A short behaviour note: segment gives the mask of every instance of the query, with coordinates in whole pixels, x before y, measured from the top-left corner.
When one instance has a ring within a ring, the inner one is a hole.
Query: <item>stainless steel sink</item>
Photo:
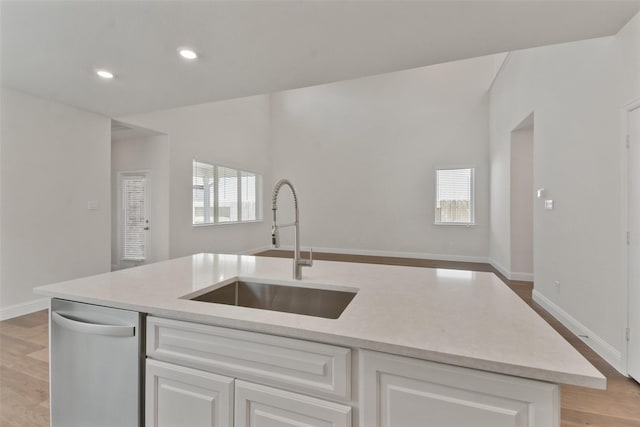
[[[231,305],[266,310],[285,312],[333,319],[337,319],[355,296],[356,292],[334,290],[317,288],[290,286],[275,284],[268,284],[238,280],[229,284],[195,297],[189,298],[190,300]]]

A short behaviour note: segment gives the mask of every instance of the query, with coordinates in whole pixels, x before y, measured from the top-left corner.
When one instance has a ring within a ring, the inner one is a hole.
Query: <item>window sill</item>
[[[452,223],[438,222],[434,222],[434,225],[452,226],[456,226],[473,227],[477,225],[474,221],[474,223]]]

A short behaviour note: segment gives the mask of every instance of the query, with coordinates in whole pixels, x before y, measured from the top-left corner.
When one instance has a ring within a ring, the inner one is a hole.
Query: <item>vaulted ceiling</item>
[[[122,115],[291,89],[542,45],[613,35],[640,9],[638,1],[364,1],[62,1],[3,1],[0,5],[1,56],[0,71],[3,85],[62,103],[114,117]],[[177,48],[191,46],[201,57],[189,63],[177,55]],[[117,76],[109,82],[94,75],[96,68],[107,68]]]

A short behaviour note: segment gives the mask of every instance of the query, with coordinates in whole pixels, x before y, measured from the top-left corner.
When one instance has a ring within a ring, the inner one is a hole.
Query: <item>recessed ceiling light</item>
[[[110,72],[105,70],[96,70],[96,74],[102,78],[107,79],[111,79],[114,77],[113,73]]]
[[[185,48],[181,48],[179,51],[179,53],[183,58],[193,60],[191,59],[196,59],[198,56],[193,50]]]

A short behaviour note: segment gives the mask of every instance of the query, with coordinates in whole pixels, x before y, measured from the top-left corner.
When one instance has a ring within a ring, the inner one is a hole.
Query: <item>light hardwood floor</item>
[[[416,266],[423,267],[461,269],[480,271],[493,271],[518,295],[524,300],[608,378],[608,390],[602,391],[573,386],[562,386],[562,427],[592,426],[601,427],[640,427],[640,385],[634,381],[621,375],[540,307],[531,300],[532,284],[528,282],[509,281],[486,264],[436,261],[413,259],[313,253],[315,259]],[[45,427],[49,425],[48,384],[48,314],[46,310],[28,315],[0,322],[0,427]],[[270,251],[259,254],[267,256],[289,256],[279,251]]]
[[[48,379],[48,311],[44,310],[28,315],[0,322],[0,427],[41,427],[49,426]]]

